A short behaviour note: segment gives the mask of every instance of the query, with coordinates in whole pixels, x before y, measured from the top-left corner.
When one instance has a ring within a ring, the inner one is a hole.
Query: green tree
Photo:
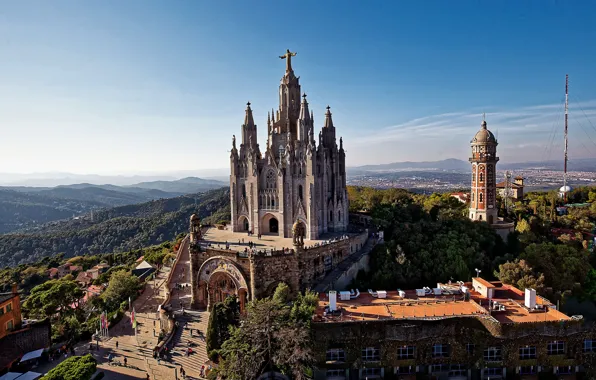
[[[82,356],[73,356],[65,360],[58,365],[41,378],[41,380],[90,380],[96,370],[97,364],[96,360],[89,354]]]
[[[60,319],[74,314],[74,310],[71,305],[76,304],[83,295],[83,293],[76,282],[67,280],[59,279],[61,280],[51,280],[44,283],[33,288],[30,295],[22,306],[29,315],[39,317],[52,317],[58,315],[59,320]]]
[[[135,298],[141,286],[138,278],[129,272],[123,270],[112,273],[107,288],[101,296],[110,311],[116,310],[119,306],[121,302],[128,300],[128,297]]]
[[[510,284],[520,289],[531,288],[535,289],[538,292],[542,292],[544,285],[544,275],[541,273],[535,273],[533,269],[529,266],[525,260],[516,260],[513,262],[508,262],[499,266],[499,271],[494,274],[505,284]]]
[[[224,302],[219,302],[214,305],[208,321],[208,327],[206,337],[206,347],[208,355],[211,360],[216,361],[218,356],[218,351],[222,345],[230,336],[230,327],[238,325],[239,319],[239,307],[237,298],[233,296],[225,298]]]
[[[305,370],[313,362],[313,358],[310,333],[305,320],[312,318],[313,306],[313,294],[308,293],[302,297],[298,297],[291,308],[271,298],[249,302],[247,313],[239,327],[231,327],[231,337],[222,345],[220,352],[223,359],[218,369],[219,374],[227,379],[252,379],[267,371],[277,370],[287,374],[291,374],[292,378],[299,380],[306,379]]]
[[[563,244],[542,243],[542,244],[530,244],[519,257],[525,259],[530,266],[536,271],[544,274],[545,282],[545,286],[552,287],[554,292],[561,292],[572,290],[585,279],[591,267],[589,254],[583,250],[579,250],[571,246]]]

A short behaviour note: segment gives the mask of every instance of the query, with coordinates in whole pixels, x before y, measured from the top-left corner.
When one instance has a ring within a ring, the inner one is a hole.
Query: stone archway
[[[245,215],[241,215],[238,219],[238,225],[239,231],[244,232],[250,231],[249,230],[250,227],[248,219]]]
[[[266,234],[277,235],[279,234],[280,228],[279,222],[277,218],[272,214],[269,213],[262,217],[261,227],[262,233]]]
[[[249,293],[248,282],[240,267],[236,263],[229,259],[221,256],[218,256],[207,259],[201,266],[198,273],[198,282],[199,286],[198,293],[198,304],[211,310],[214,303],[223,301],[228,296],[234,295],[238,297],[240,304],[240,311],[244,312]]]

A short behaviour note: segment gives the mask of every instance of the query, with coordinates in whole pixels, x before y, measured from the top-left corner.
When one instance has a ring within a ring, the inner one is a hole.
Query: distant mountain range
[[[370,172],[411,171],[418,170],[440,170],[447,171],[466,172],[470,170],[470,162],[451,158],[444,160],[436,161],[414,162],[398,162],[386,164],[360,166],[347,168],[348,176],[353,175],[361,175]],[[559,160],[555,161],[534,162],[514,163],[498,163],[498,169],[503,170],[516,170],[525,169],[548,170],[563,170],[563,162]],[[583,171],[596,172],[596,159],[576,159],[568,161],[568,171]]]
[[[51,187],[0,187],[0,233],[30,228],[45,223],[78,216],[94,210],[140,203],[160,199],[176,197],[184,194],[197,193],[228,186],[223,182],[192,177],[171,181],[161,181],[141,182],[131,186],[99,185],[84,183]]]

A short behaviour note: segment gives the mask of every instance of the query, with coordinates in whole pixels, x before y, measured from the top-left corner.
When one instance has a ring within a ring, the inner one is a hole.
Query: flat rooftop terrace
[[[315,315],[314,322],[325,323],[398,319],[439,319],[457,317],[492,317],[502,324],[513,323],[572,320],[568,316],[555,309],[549,301],[539,296],[536,297],[536,304],[546,306],[541,310],[530,310],[524,306],[524,292],[514,287],[495,282],[491,282],[495,289],[493,298],[489,300],[473,289],[471,283],[464,284],[469,290],[469,297],[465,297],[459,286],[454,284],[445,285],[439,284],[444,291],[439,296],[432,293],[424,296],[418,296],[416,290],[405,290],[401,294],[397,291],[386,291],[386,298],[378,298],[378,293],[365,291],[349,300],[341,300],[339,291],[336,300],[337,309],[342,311],[332,314],[328,312],[329,300],[327,293],[320,293],[318,306]]]
[[[204,244],[211,244],[213,247],[225,249],[227,243],[232,251],[244,251],[248,246],[251,241],[256,249],[277,250],[281,250],[285,248],[293,249],[293,239],[270,234],[263,234],[260,239],[255,235],[250,236],[245,232],[234,232],[227,228],[221,230],[215,227],[211,227],[203,235]],[[324,244],[345,237],[350,237],[358,234],[344,232],[342,233],[328,233],[323,235],[321,239],[314,240],[304,239],[304,246],[307,247]]]

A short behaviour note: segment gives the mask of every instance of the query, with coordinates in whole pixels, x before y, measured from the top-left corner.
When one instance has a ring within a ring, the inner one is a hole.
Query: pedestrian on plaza
[[[203,365],[200,370],[200,376],[203,377],[204,377],[205,373],[204,375],[205,370],[205,366]]]
[[[193,335],[193,330],[191,327],[190,332],[190,336],[192,339]]]
[[[115,345],[118,350],[118,348],[119,344],[117,340]]]
[[[127,359],[128,358],[124,357],[124,366],[127,366]]]
[[[146,379],[146,380],[150,380],[150,376],[147,372]]]

